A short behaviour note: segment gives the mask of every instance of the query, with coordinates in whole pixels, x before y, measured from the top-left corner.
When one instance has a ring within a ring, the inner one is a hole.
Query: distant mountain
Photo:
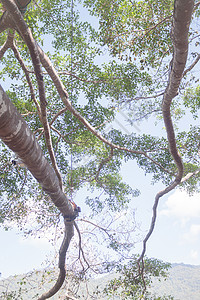
[[[172,267],[169,272],[169,276],[167,280],[166,281],[162,280],[159,283],[158,281],[154,282],[152,290],[156,292],[157,295],[162,295],[164,294],[173,296],[177,300],[200,300],[200,266],[196,266],[183,264],[172,264]]]
[[[183,264],[173,264],[169,272],[169,277],[166,281],[162,280],[159,282],[155,280],[152,287],[152,292],[159,296],[166,295],[171,295],[177,300],[200,300],[200,266],[187,265]],[[37,299],[36,294],[42,294],[45,290],[48,290],[55,278],[57,272],[44,271],[46,272],[39,271],[35,271],[30,273],[22,275],[12,276],[6,279],[0,278],[0,300],[9,299],[24,300]],[[72,297],[67,299],[86,299],[86,284],[87,286],[87,299],[92,299],[93,292],[95,292],[97,285],[101,291],[107,282],[115,276],[114,274],[109,274],[83,283],[79,288],[79,298],[73,298],[73,293],[77,287],[74,280],[69,276],[69,280],[59,294],[51,298],[52,300],[63,299],[67,295]],[[96,296],[95,299],[102,300],[108,299],[104,296]],[[13,298],[9,298],[9,294],[15,297]]]

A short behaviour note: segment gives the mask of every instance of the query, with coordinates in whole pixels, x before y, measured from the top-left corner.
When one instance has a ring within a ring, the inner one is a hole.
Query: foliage
[[[42,44],[47,34],[51,37],[52,50],[48,53],[54,65],[59,72],[63,83],[71,94],[73,106],[96,128],[102,133],[107,132],[106,125],[112,121],[116,114],[112,102],[125,97],[133,97],[139,85],[151,85],[151,79],[148,73],[140,72],[135,64],[129,62],[122,64],[114,60],[104,63],[95,62],[97,56],[103,54],[100,46],[94,42],[96,34],[89,23],[80,19],[79,7],[74,11],[73,30],[73,61],[71,63],[71,33],[72,35],[70,4],[66,1],[61,7],[59,1],[42,1],[37,5],[31,4],[25,18],[28,24],[32,29],[37,40]],[[78,120],[73,117],[67,112],[57,118],[52,125],[56,129],[52,131],[52,143],[56,153],[57,162],[63,177],[66,192],[73,189],[74,193],[85,185],[103,189],[108,196],[106,203],[113,209],[119,210],[120,206],[130,201],[130,195],[138,195],[137,189],[133,190],[127,184],[123,183],[121,178],[118,174],[123,159],[116,153],[108,164],[102,167],[99,179],[90,180],[95,175],[102,161],[106,156],[108,152],[104,145],[83,127]],[[3,59],[4,67],[0,74],[5,74],[16,83],[12,83],[8,92],[10,98],[22,114],[32,130],[37,136],[45,154],[47,154],[45,147],[40,120],[39,120],[33,99],[30,100],[29,87],[19,64],[10,52]],[[62,108],[62,103],[56,94],[56,90],[50,79],[44,74],[46,95],[48,103],[48,112],[49,124],[53,121],[52,117]],[[16,41],[22,58],[30,72],[32,68],[26,45],[21,40],[16,33]],[[20,181],[17,171],[13,173],[13,169],[10,165],[7,176],[13,178],[12,182]],[[78,165],[70,175],[69,153],[73,153],[73,164]],[[28,190],[35,190],[34,183],[29,177],[24,186],[29,185]],[[30,73],[32,83],[36,84],[35,77]],[[125,136],[121,135],[120,144],[124,144]],[[110,205],[111,201],[115,201],[118,205]],[[55,30],[55,23],[49,19],[55,20],[57,30]],[[10,161],[6,160],[2,168]],[[18,192],[17,196],[21,198],[22,194]],[[75,74],[74,78],[70,76],[71,73]],[[73,182],[73,187],[70,186],[69,182]],[[73,180],[68,180],[71,175]],[[2,186],[3,190],[8,188]],[[81,101],[84,95],[84,102]]]
[[[127,264],[117,265],[116,270],[119,275],[108,283],[104,290],[105,295],[119,296],[123,299],[152,299],[156,300],[161,299],[174,299],[170,297],[153,297],[149,291],[149,287],[151,287],[152,279],[158,278],[159,280],[167,277],[167,272],[170,267],[170,264],[164,263],[156,259],[145,258],[144,262],[138,262],[137,257],[133,257]],[[138,273],[138,263],[140,265],[139,270],[143,270],[141,269],[144,268],[144,273]]]
[[[74,107],[97,129],[114,143],[129,148],[138,149],[150,153],[152,159],[161,164],[161,168],[145,157],[128,152],[121,152],[115,151],[110,161],[102,166],[98,179],[94,177],[103,160],[109,156],[109,151],[100,141],[84,128],[82,124],[68,112],[61,114],[54,121],[53,117],[63,106],[54,86],[48,76],[44,73],[46,95],[48,103],[48,119],[52,127],[52,143],[56,153],[57,162],[63,177],[66,193],[73,189],[74,194],[82,187],[103,189],[107,200],[99,206],[94,206],[101,208],[107,204],[108,208],[120,210],[121,205],[130,202],[131,195],[138,195],[137,186],[134,190],[124,183],[118,174],[123,160],[135,159],[140,167],[147,173],[151,173],[154,181],[162,180],[167,185],[171,180],[176,169],[168,149],[167,140],[145,135],[127,135],[118,130],[107,129],[116,116],[117,112],[115,108],[117,104],[126,103],[132,107],[129,111],[130,119],[148,117],[153,113],[160,115],[160,98],[144,99],[152,91],[163,86],[162,82],[155,81],[152,76],[152,72],[161,58],[167,57],[170,50],[170,25],[173,6],[171,1],[160,1],[159,5],[153,1],[119,1],[96,1],[84,1],[84,9],[80,3],[75,3],[72,23],[71,6],[71,1],[60,2],[43,0],[36,4],[30,3],[25,19],[32,30],[37,41],[48,49],[48,54],[68,91]],[[8,93],[14,103],[38,138],[45,154],[48,155],[45,147],[41,124],[33,101],[30,97],[29,89],[25,76],[10,50],[2,60],[3,66],[1,76],[5,75],[16,83],[11,84]],[[30,73],[32,84],[36,83],[26,45],[22,41],[16,33],[16,41],[20,54]],[[21,180],[18,174],[9,166],[6,177],[11,178],[14,185]],[[35,191],[35,184],[29,177],[24,186],[30,185],[27,190]],[[70,153],[73,153],[73,164],[76,165],[71,175],[69,159]],[[103,45],[113,55],[103,60],[104,51]],[[93,17],[89,17],[89,22],[83,17],[83,13],[88,14],[86,7],[95,18],[95,24]],[[198,189],[198,183],[190,181],[189,185],[193,191]],[[196,170],[193,162],[186,166],[187,172]],[[160,64],[159,73],[163,72],[167,64]],[[137,101],[138,91],[142,91],[143,99]],[[2,163],[2,169],[10,162],[5,158]],[[86,201],[92,209],[94,198]],[[179,134],[179,140],[180,145],[185,143],[181,140],[185,134]],[[2,182],[2,190],[7,190],[6,185]],[[187,142],[192,144],[191,138],[189,133]],[[45,46],[47,34],[50,42]],[[6,39],[2,34],[1,43]],[[17,197],[24,197],[20,192]],[[174,112],[178,108],[174,105]],[[128,61],[123,55],[128,56]]]
[[[114,56],[118,55],[123,60],[131,60],[131,55],[138,56],[140,57],[140,63],[143,65],[151,65],[155,66],[156,62],[166,53],[169,53],[171,44],[169,34],[171,17],[173,6],[173,1],[158,1],[156,2],[151,0],[147,2],[145,1],[130,1],[126,0],[122,1],[103,1],[101,0],[97,1],[85,0],[84,5],[90,8],[91,13],[99,18],[99,31],[100,41],[102,45],[107,45],[111,54]]]
[[[81,206],[87,205],[88,214],[97,221],[96,228],[108,237],[97,239],[97,246],[101,240],[118,255],[122,247],[125,252],[131,250],[128,246],[128,224],[123,242],[119,243],[120,230],[114,230],[116,217],[129,209],[131,202],[140,192],[135,185],[131,186],[124,182],[120,173],[123,163],[130,160],[135,161],[144,174],[152,174],[152,183],[161,182],[167,186],[177,177],[177,167],[168,140],[160,129],[160,135],[134,133],[135,122],[140,122],[152,118],[157,121],[158,127],[162,127],[162,102],[164,93],[168,83],[173,57],[173,49],[171,31],[174,6],[172,0],[164,1],[92,0],[74,1],[73,9],[69,0],[31,1],[24,17],[37,42],[45,50],[61,81],[73,107],[94,129],[88,130],[81,118],[75,116],[66,108],[56,86],[46,70],[42,68],[47,105],[46,109],[51,138],[51,143],[59,170],[62,175],[64,192]],[[7,228],[14,221],[23,231],[33,233],[33,229],[26,231],[24,225],[31,212],[35,213],[36,231],[57,225],[60,221],[59,211],[55,208],[27,170],[12,165],[12,155],[9,149],[1,142],[0,180],[0,223]],[[192,113],[191,122],[198,117],[199,99],[198,75],[193,74],[193,65],[197,65],[199,37],[195,29],[195,23],[191,24],[189,35],[190,50],[188,61],[179,90],[179,95],[172,101],[171,114],[176,124],[176,141],[177,151],[181,154],[184,167],[184,178],[191,174],[180,186],[189,192],[200,191],[199,178],[199,156],[198,152],[199,128],[191,125],[189,129],[179,129],[179,120],[184,119],[184,114]],[[34,133],[47,159],[52,162],[51,156],[46,146],[44,126],[41,121],[39,95],[37,80],[27,46],[19,34],[15,31],[14,42],[1,59],[2,68],[0,72],[1,79],[9,83],[7,94]],[[164,270],[169,266],[155,260],[145,258],[144,273],[136,277],[137,259],[133,259],[128,265],[118,265],[118,270],[122,275],[106,289],[108,294],[123,283],[123,297],[138,297],[143,293],[144,281],[147,286],[151,285],[152,276],[158,277],[165,276]],[[115,129],[114,122],[118,117],[118,112],[122,109],[129,124],[130,132],[124,131],[123,125]],[[82,190],[87,191],[84,203],[79,203],[76,194]],[[193,18],[197,23],[199,19],[199,7],[195,5]],[[6,42],[6,31],[0,34],[0,45]],[[105,216],[109,215],[110,219],[101,223],[100,216]],[[86,271],[81,261],[80,266]],[[88,266],[87,260],[83,262]]]
[[[189,108],[191,112],[193,115],[194,119],[197,119],[198,117],[198,111],[200,107],[200,87],[198,84],[196,88],[190,88],[186,89],[184,99],[184,105],[188,108]]]

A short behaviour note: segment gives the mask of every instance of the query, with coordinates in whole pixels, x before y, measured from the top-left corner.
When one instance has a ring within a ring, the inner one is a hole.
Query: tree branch
[[[38,50],[40,58],[40,60],[43,66],[51,78],[56,88],[61,99],[66,107],[87,129],[101,141],[114,149],[117,149],[121,151],[125,151],[131,153],[145,156],[146,158],[150,160],[160,168],[166,172],[171,173],[167,170],[160,164],[151,158],[148,154],[143,151],[130,149],[114,144],[101,135],[78,111],[74,108],[69,100],[69,96],[67,92],[56,71],[47,55],[46,55],[42,49],[38,46]]]
[[[110,153],[108,157],[102,160],[97,171],[97,173],[94,179],[95,180],[97,180],[100,172],[103,166],[111,160],[113,156],[113,151],[114,153],[113,148],[114,147],[110,147]]]
[[[183,77],[190,71],[192,70],[195,65],[199,62],[200,58],[200,54],[199,54],[194,61],[183,73]]]
[[[97,84],[104,82],[106,82],[106,80],[89,80],[82,78],[81,78],[78,76],[70,72],[64,71],[59,71],[56,73],[61,74],[67,75],[73,77],[78,80],[83,82]]]
[[[57,165],[52,145],[50,130],[47,118],[46,108],[47,104],[46,100],[44,84],[42,70],[41,71],[40,61],[38,53],[38,49],[35,41],[30,30],[27,25],[23,18],[23,17],[14,1],[15,0],[1,0],[1,1],[7,10],[11,14],[15,24],[22,38],[27,45],[30,53],[37,81],[39,92],[40,101],[40,105],[42,121],[44,129],[46,143],[53,166],[60,183],[62,189],[62,178]]]
[[[42,178],[44,181],[43,189],[48,193],[48,191],[54,203],[63,213],[65,225],[65,233],[63,242],[60,248],[59,257],[59,264],[60,272],[56,283],[53,288],[39,298],[40,300],[49,298],[59,290],[65,279],[65,263],[66,253],[73,235],[73,223],[67,220],[76,215],[69,201],[65,195],[63,201],[61,198],[63,197],[63,193],[61,188],[62,184],[61,177],[58,168],[55,171],[59,180],[60,189],[56,185],[56,181],[51,171],[45,178],[43,173]],[[12,16],[15,24],[19,32],[29,49],[32,60],[39,89],[40,103],[41,112],[48,150],[50,150],[50,156],[53,161],[54,168],[57,166],[54,155],[51,142],[51,137],[49,131],[49,127],[46,115],[46,102],[44,85],[40,63],[36,45],[31,33],[15,3],[13,0],[2,0],[2,3]],[[0,90],[0,105],[4,107],[1,117],[3,113],[3,119],[2,121],[4,126],[0,128],[2,131],[2,140],[9,145],[13,151],[13,145],[3,136],[7,133],[2,129],[7,125],[6,129],[8,130],[7,120],[5,124],[4,117],[6,112],[10,115],[11,109],[7,111],[7,107],[15,108],[9,103],[8,99],[2,90]],[[26,128],[26,123],[21,119],[19,114],[15,112],[17,118],[16,120],[20,119],[18,126],[10,133],[16,132],[18,138],[18,131],[22,128],[21,124]],[[26,156],[22,158],[31,171],[30,162],[31,164],[30,154],[27,155],[28,150],[26,150]],[[41,152],[38,159],[43,159],[42,163],[40,167],[49,167],[43,156],[42,151]],[[31,147],[31,151],[35,151],[38,155],[40,151],[37,143],[35,143],[35,147]],[[53,180],[52,184],[45,189],[45,186],[50,179]],[[34,140],[33,135],[29,132],[30,137],[32,146]],[[37,173],[36,177],[39,182],[42,182],[39,179]],[[19,139],[21,144],[23,139]],[[17,151],[14,147],[16,154],[20,149]],[[10,105],[3,104],[8,102]],[[26,134],[28,134],[28,128],[27,130]],[[26,137],[28,142],[29,138]]]
[[[154,229],[157,215],[157,209],[160,198],[174,189],[181,181],[183,174],[183,165],[182,160],[179,153],[177,149],[174,130],[172,121],[171,116],[170,108],[173,98],[177,95],[179,86],[182,78],[184,69],[186,64],[188,51],[188,32],[192,13],[194,4],[194,0],[176,0],[174,6],[174,10],[172,30],[172,38],[174,49],[174,53],[172,61],[172,69],[169,78],[168,85],[164,94],[162,107],[164,123],[166,128],[170,151],[173,158],[176,164],[178,171],[175,180],[167,187],[156,195],[154,204],[153,209],[153,214],[151,223],[150,228],[143,242],[143,249],[141,254],[137,262],[143,261],[146,250],[146,246],[147,242],[151,235]]]
[[[182,178],[181,183],[185,182],[186,181],[192,177],[198,174],[199,174],[200,170],[200,169],[197,169],[196,171],[189,173]]]
[[[12,46],[14,38],[14,32],[11,30],[10,30],[7,37],[6,41],[3,45],[0,50],[0,58],[1,60],[7,50]]]
[[[67,110],[66,106],[65,108],[63,108],[55,114],[49,124],[51,126],[57,118]]]
[[[15,25],[14,27],[14,23],[11,18],[10,14],[6,11],[4,11],[0,19],[0,33],[4,31],[9,28],[10,28],[14,29]]]
[[[13,15],[5,4],[6,1],[2,1],[4,0],[1,1],[3,5],[4,11],[0,19],[0,33],[4,31],[8,28],[16,29],[16,24],[14,20],[13,19]],[[22,14],[24,14],[26,10],[28,5],[31,1],[32,0],[18,0],[15,2],[14,0],[13,2],[15,5],[15,9],[18,8]]]
[[[70,222],[69,222],[65,220],[65,233],[64,238],[59,251],[59,266],[60,272],[57,280],[55,284],[50,290],[39,297],[38,300],[43,300],[47,299],[51,297],[57,293],[61,287],[65,279],[66,273],[65,265],[66,253],[68,249],[70,242],[74,234],[74,221]]]
[[[82,255],[83,259],[87,265],[88,269],[90,268],[90,265],[87,260],[84,253],[82,246],[82,240],[80,231],[78,226],[76,222],[74,222],[74,225],[77,231],[79,239],[79,260],[80,258],[80,252]]]
[[[42,119],[40,106],[35,96],[34,88],[30,78],[29,73],[17,48],[15,42],[14,44],[14,40],[12,46],[11,44],[11,49],[12,49],[16,58],[20,64],[21,67],[25,74],[27,82],[29,86],[30,90],[31,98],[34,102],[39,116],[41,123],[42,121]]]

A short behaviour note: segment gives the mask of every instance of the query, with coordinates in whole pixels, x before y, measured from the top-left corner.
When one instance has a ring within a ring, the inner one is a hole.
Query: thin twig
[[[54,115],[52,119],[49,123],[50,127],[52,125],[59,116],[65,112],[66,112],[67,108],[65,108],[67,107],[63,108]]]
[[[78,234],[79,240],[79,260],[80,258],[80,252],[82,255],[83,259],[87,265],[88,269],[90,268],[90,265],[85,257],[85,256],[82,246],[82,240],[80,231],[78,226],[76,222],[74,222],[74,226],[76,229]]]
[[[34,102],[40,119],[42,122],[41,111],[40,106],[35,96],[34,88],[27,69],[19,52],[14,41],[11,47],[11,48],[13,51],[16,58],[20,64],[21,67],[25,74],[27,82],[29,86],[30,90],[31,98]]]
[[[88,80],[80,77],[70,72],[64,71],[58,71],[57,73],[60,75],[65,74],[63,75],[68,75],[77,79],[80,81],[88,83],[98,84],[104,82],[106,82],[106,80]],[[44,72],[43,74],[45,74]]]
[[[101,170],[103,166],[109,162],[112,158],[113,156],[113,151],[114,153],[113,148],[114,147],[110,147],[110,153],[108,157],[102,160],[100,164],[95,177],[94,180],[97,180],[99,176]]]
[[[199,62],[200,58],[200,54],[199,53],[195,60],[183,73],[183,77],[190,71],[194,68],[195,65]]]
[[[161,93],[148,96],[140,96],[127,100],[121,101],[127,103],[135,101],[142,100],[150,99],[159,97],[164,95],[164,91],[162,92]]]

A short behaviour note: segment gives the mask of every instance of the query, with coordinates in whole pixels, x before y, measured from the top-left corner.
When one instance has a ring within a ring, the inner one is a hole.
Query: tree
[[[198,147],[196,141],[199,137],[199,129],[193,126],[187,133],[179,132],[176,137],[172,117],[182,118],[182,106],[189,107],[195,115],[198,107],[198,89],[193,90],[193,82],[186,77],[199,60],[199,56],[194,50],[189,59],[195,58],[191,65],[187,65],[188,49],[188,32],[192,44],[197,39],[194,27],[190,26],[191,18],[199,18],[199,2],[182,0],[170,1],[107,1],[83,1],[83,5],[99,20],[98,29],[80,18],[79,7],[72,6],[70,1],[43,1],[30,3],[26,0],[0,0],[4,11],[0,20],[1,44],[0,57],[4,66],[1,74],[16,80],[6,93],[26,120],[25,124],[1,88],[1,96],[2,113],[0,121],[2,144],[1,143],[3,176],[1,199],[2,207],[1,224],[12,220],[20,223],[27,214],[29,208],[26,201],[30,194],[39,201],[38,223],[46,226],[57,223],[60,211],[65,221],[65,235],[60,254],[60,277],[51,291],[39,299],[45,299],[53,294],[60,288],[65,277],[65,255],[73,233],[73,225],[78,230],[80,251],[88,269],[81,243],[80,231],[74,220],[78,212],[78,207],[69,201],[67,195],[72,199],[75,192],[85,185],[104,193],[104,197],[87,198],[86,202],[95,215],[108,210],[112,213],[126,209],[130,199],[130,195],[137,196],[138,192],[122,181],[119,172],[123,160],[136,160],[139,166],[147,173],[151,173],[154,181],[160,180],[166,185],[165,189],[156,195],[153,210],[152,222],[148,233],[144,240],[142,253],[138,260],[138,271],[141,275],[146,269],[139,264],[144,262],[146,244],[154,229],[158,204],[161,197],[178,186],[186,187],[190,192],[199,189]],[[118,130],[107,130],[107,125],[112,122],[116,114],[115,108],[123,105],[129,110],[134,108],[135,115],[130,117],[131,121],[144,119],[155,113],[158,118],[162,116],[166,128],[167,138],[159,138],[148,135],[124,134]],[[28,173],[16,170],[14,181],[12,176],[13,169],[8,160],[10,153],[5,144],[18,155],[52,200],[58,210],[49,203],[46,196]],[[124,242],[120,244],[117,238],[102,226],[97,226],[107,234],[109,246],[118,251],[121,246],[125,248],[131,245]],[[52,50],[46,54],[38,44],[42,44],[46,33],[52,40]],[[106,49],[110,55],[106,63],[96,63],[95,59],[103,54]],[[52,214],[49,219],[41,212],[45,209]],[[79,165],[73,169],[70,164],[70,160]],[[192,93],[194,101],[190,104],[188,98]],[[26,122],[34,133],[33,136],[26,127]],[[80,101],[84,94],[85,104]],[[155,80],[154,71],[160,80]],[[40,148],[34,138],[39,140]],[[34,163],[38,156],[38,165]],[[4,203],[2,197],[8,199]],[[29,8],[25,15],[27,4]],[[138,90],[143,90],[139,96]],[[47,162],[44,155],[49,157]]]

